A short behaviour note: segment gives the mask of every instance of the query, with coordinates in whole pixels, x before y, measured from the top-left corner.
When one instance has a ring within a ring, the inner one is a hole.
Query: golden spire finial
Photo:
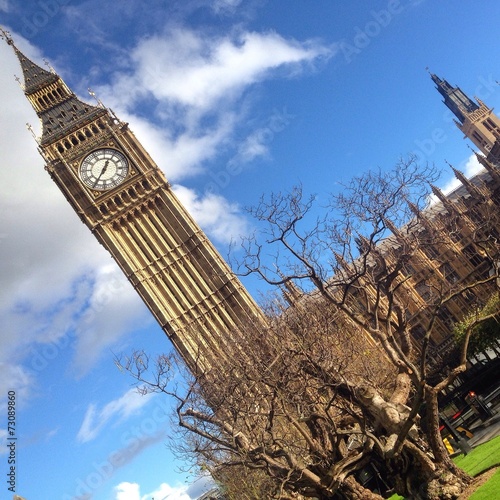
[[[56,74],[55,70],[54,69],[46,58],[43,58],[43,61],[47,67],[50,71],[51,73]]]
[[[20,78],[16,75],[14,75],[14,78],[17,82],[23,91],[25,90],[25,86],[21,78]]]
[[[88,90],[89,95],[93,97],[96,101],[100,107],[105,108],[104,104],[101,101],[96,95],[94,91],[89,87]]]
[[[30,123],[26,123],[26,126],[27,128],[31,133],[34,138],[38,143],[40,142],[38,137],[37,137],[31,124]]]
[[[0,28],[0,38],[4,39],[8,44],[13,45],[13,40],[9,31],[5,30],[1,25]]]

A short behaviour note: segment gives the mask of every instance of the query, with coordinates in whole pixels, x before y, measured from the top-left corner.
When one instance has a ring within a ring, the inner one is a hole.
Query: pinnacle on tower
[[[500,144],[499,140],[500,136],[500,118],[496,116],[492,109],[485,105],[479,98],[475,97],[473,102],[459,87],[453,87],[445,80],[438,77],[434,74],[430,75],[435,84],[438,91],[444,98],[444,102],[449,109],[453,112],[456,118],[455,123],[467,138],[472,141],[477,148],[487,157],[493,149],[495,152],[491,154],[491,158],[495,158],[499,156]]]
[[[497,165],[492,164],[494,163],[478,152],[475,152],[475,155],[478,161],[489,173],[494,179],[499,180],[500,180],[500,170]]]
[[[479,105],[473,101],[458,87],[453,87],[445,80],[440,78],[434,74],[430,75],[435,84],[438,91],[444,98],[444,102],[449,109],[451,110],[461,123],[463,123],[467,114],[479,109]]]
[[[14,50],[20,62],[23,73],[24,81],[24,90],[26,95],[32,94],[42,87],[49,85],[54,82],[57,81],[58,77],[55,73],[46,70],[37,65],[29,59],[18,49],[9,33],[0,27],[0,37],[4,39]]]
[[[433,194],[443,203],[443,202],[448,201],[442,190],[440,188],[433,184],[430,184],[431,189]]]
[[[56,141],[81,127],[84,122],[88,122],[106,113],[104,109],[80,101],[55,72],[45,70],[26,57],[15,45],[9,33],[0,28],[0,35],[8,44],[12,46],[21,65],[24,79],[24,92],[41,121],[42,125],[42,132],[41,145],[46,145]]]

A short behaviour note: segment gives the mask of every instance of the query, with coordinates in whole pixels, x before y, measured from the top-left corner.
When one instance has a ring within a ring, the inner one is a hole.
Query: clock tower
[[[41,121],[42,133],[39,143],[39,151],[46,163],[46,170],[81,219],[113,257],[155,317],[190,369],[206,375],[215,367],[224,368],[225,362],[231,360],[231,352],[241,345],[238,341],[251,324],[254,331],[266,324],[262,312],[206,236],[176,197],[162,172],[141,145],[128,126],[102,105],[94,106],[80,101],[58,75],[40,67],[27,58],[15,45],[9,34],[2,30],[1,35],[13,48],[20,62],[24,78],[24,92]]]

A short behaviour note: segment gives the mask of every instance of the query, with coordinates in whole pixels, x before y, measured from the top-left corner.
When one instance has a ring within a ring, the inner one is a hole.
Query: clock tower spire
[[[264,331],[265,319],[262,312],[206,236],[176,197],[161,171],[139,142],[128,126],[102,105],[93,106],[78,99],[55,72],[45,70],[27,58],[15,45],[9,34],[2,30],[1,35],[14,50],[20,62],[24,78],[24,92],[42,122],[42,135],[39,141],[39,150],[46,163],[46,170],[82,220],[113,257],[155,317],[190,369],[208,376],[211,370],[222,369],[231,359],[233,350],[244,351],[245,330]]]

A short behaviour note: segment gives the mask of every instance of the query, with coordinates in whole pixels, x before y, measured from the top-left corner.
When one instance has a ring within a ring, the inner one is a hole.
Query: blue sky
[[[388,168],[409,152],[446,170],[439,185],[448,189],[451,181],[445,161],[470,174],[475,167],[471,153],[426,72],[426,68],[494,107],[500,106],[500,76],[497,69],[500,4],[491,0],[480,2],[415,0],[358,2],[261,0],[108,1],[104,0],[0,0],[0,23],[11,32],[20,49],[40,65],[45,57],[75,92],[89,102],[88,88],[128,123],[158,163],[192,214],[225,256],[230,240],[256,229],[244,210],[266,193],[285,191],[301,181],[306,193],[316,194],[320,202],[354,175],[373,167]],[[6,415],[5,397],[10,389],[17,392],[17,493],[31,500],[87,499],[102,500],[196,499],[206,482],[177,469],[183,465],[164,444],[173,433],[168,417],[168,402],[159,396],[140,397],[134,389],[131,378],[114,367],[114,355],[142,348],[153,355],[170,349],[166,339],[107,254],[80,222],[46,173],[27,123],[39,134],[37,119],[13,76],[22,74],[11,47],[0,43],[0,246],[1,260],[0,414]],[[264,286],[254,279],[243,280],[257,299]],[[6,477],[8,455],[0,454],[1,477]],[[9,499],[6,480],[1,480],[0,497]]]

